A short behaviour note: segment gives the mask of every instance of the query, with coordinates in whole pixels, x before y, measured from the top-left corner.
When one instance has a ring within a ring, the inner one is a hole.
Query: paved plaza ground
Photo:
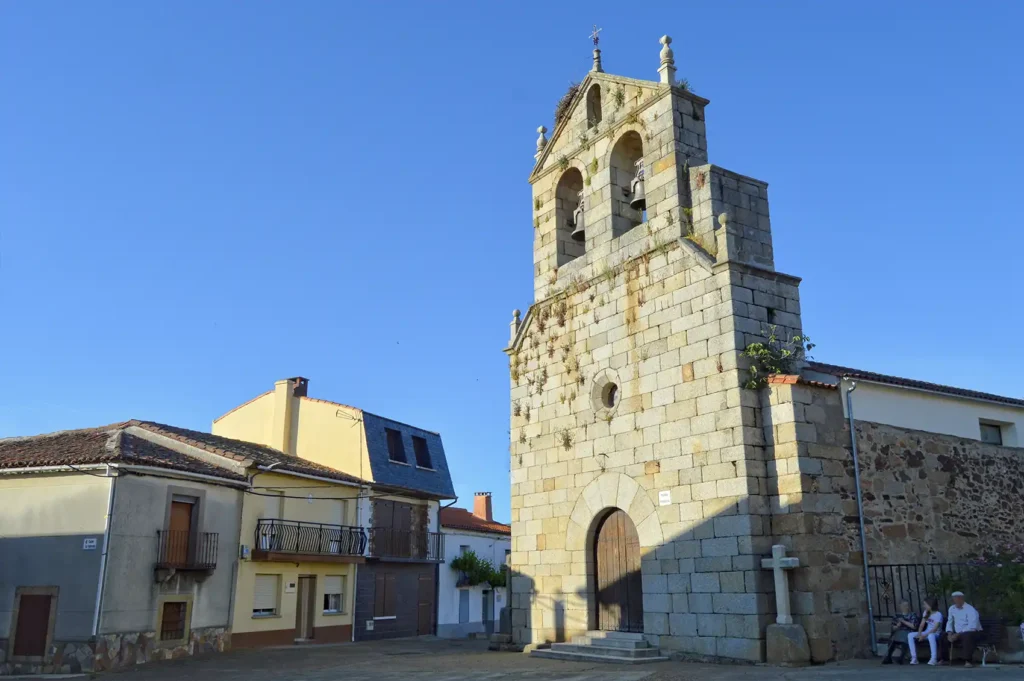
[[[564,681],[689,681],[712,679],[726,681],[768,680],[773,681],[889,681],[932,678],[950,681],[979,678],[1024,679],[1024,668],[1017,666],[996,666],[985,668],[884,666],[872,661],[858,661],[799,669],[785,669],[763,666],[713,665],[671,662],[635,666],[566,662],[533,658],[523,654],[491,652],[484,641],[450,640],[424,637],[365,643],[294,647],[232,652],[224,655],[156,663],[109,675],[111,681],[485,681],[493,680]]]

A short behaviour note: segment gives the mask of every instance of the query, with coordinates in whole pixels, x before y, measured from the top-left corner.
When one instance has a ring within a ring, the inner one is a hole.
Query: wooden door
[[[643,632],[642,587],[639,538],[635,526],[627,514],[621,510],[616,509],[607,516],[598,527],[595,548],[596,597],[598,626],[599,630],[614,631]]]
[[[44,656],[46,651],[52,595],[22,594],[20,598],[12,654],[16,656]]]
[[[167,562],[173,565],[186,565],[188,561],[191,538],[191,531],[193,504],[181,501],[172,501],[167,541]]]
[[[299,576],[298,580],[296,616],[296,640],[309,640],[314,638],[314,616],[315,612],[316,580],[315,576]]]
[[[432,628],[432,624],[434,600],[434,580],[432,574],[424,574],[422,573],[418,575],[418,584],[417,635],[429,635],[433,633]]]

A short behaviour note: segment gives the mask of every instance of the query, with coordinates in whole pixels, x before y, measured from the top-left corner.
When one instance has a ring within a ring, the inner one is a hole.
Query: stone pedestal
[[[807,635],[802,625],[796,624],[771,624],[766,629],[766,641],[767,663],[785,666],[805,666],[810,664],[811,654]]]

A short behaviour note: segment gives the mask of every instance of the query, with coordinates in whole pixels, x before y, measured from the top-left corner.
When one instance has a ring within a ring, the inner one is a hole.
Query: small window
[[[274,575],[256,574],[255,579],[252,613],[253,617],[263,617],[278,615],[278,596],[280,588],[280,575]]]
[[[430,456],[426,440],[421,437],[413,436],[412,438],[417,466],[423,468],[432,468]]]
[[[460,549],[459,551],[460,555],[463,555],[469,552],[470,548],[469,545],[460,545]]]
[[[1001,425],[981,422],[980,425],[981,441],[988,444],[998,445],[1001,446],[1003,442]]]
[[[389,456],[390,460],[396,462],[407,463],[401,432],[391,429],[385,429],[386,433]]]
[[[601,97],[600,85],[594,84],[588,91],[586,100],[587,116],[588,129],[602,122]]]
[[[344,596],[345,576],[325,576],[324,584],[323,613],[344,613]]]
[[[162,607],[161,617],[160,636],[160,641],[175,641],[185,639],[187,606],[187,602],[181,601],[174,602],[165,602]]]
[[[505,551],[505,559],[504,564],[510,566],[511,564],[511,550],[507,549]]]

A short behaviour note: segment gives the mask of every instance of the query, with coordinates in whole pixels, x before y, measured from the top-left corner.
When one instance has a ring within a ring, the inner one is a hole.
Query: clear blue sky
[[[511,310],[532,300],[531,164],[537,125],[549,125],[559,95],[590,68],[590,24],[601,25],[605,69],[612,73],[656,80],[660,35],[672,34],[679,73],[713,103],[706,109],[711,162],[769,182],[777,268],[802,278],[803,321],[820,360],[1017,396],[1021,391],[1022,195],[1024,2],[684,2],[653,7],[626,3],[488,3],[196,2],[7,2],[0,5],[0,356],[0,436],[37,433],[139,418],[207,430],[213,418],[293,374],[311,378],[311,393],[441,432],[462,506],[479,490],[494,491],[497,516],[508,519],[508,385],[506,345]]]

